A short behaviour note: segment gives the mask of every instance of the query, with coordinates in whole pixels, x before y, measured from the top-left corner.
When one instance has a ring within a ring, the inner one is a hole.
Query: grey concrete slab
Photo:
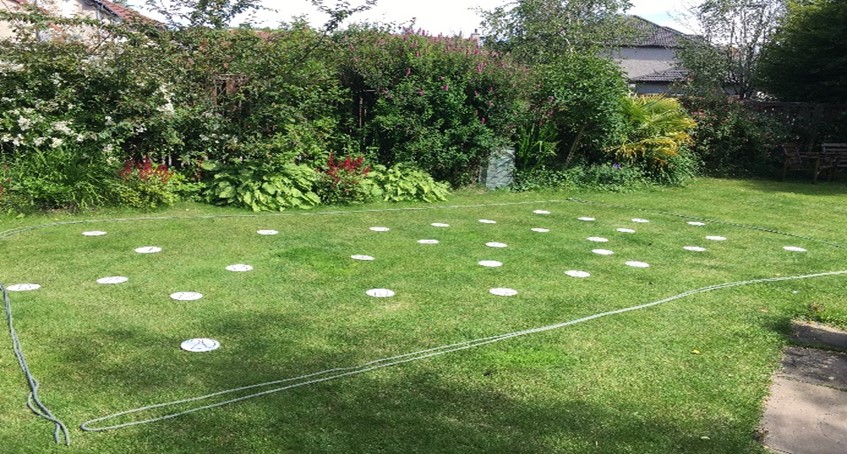
[[[792,321],[792,328],[791,339],[798,344],[810,346],[825,346],[826,348],[847,351],[847,333],[828,326],[813,322],[801,321]]]
[[[771,394],[766,404],[762,425],[763,443],[768,447],[778,452],[794,454],[847,454],[847,393],[831,388],[797,381],[777,375],[771,387]]]
[[[760,431],[764,445],[776,452],[794,454],[847,454],[847,352],[847,333],[818,323],[794,321],[792,325],[791,339],[801,346],[816,346],[824,349],[789,347],[784,352],[781,370],[776,374],[770,390],[770,396],[766,404]]]
[[[789,347],[784,351],[781,373],[784,377],[808,383],[835,388],[847,392],[847,353],[799,347]]]

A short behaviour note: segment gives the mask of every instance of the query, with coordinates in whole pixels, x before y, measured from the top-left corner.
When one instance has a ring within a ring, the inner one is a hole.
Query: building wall
[[[670,83],[654,82],[640,82],[630,85],[635,93],[641,95],[659,94],[670,95],[674,95],[679,94],[678,90],[675,90]]]
[[[94,4],[85,0],[28,0],[30,4],[59,17],[69,18],[78,17],[113,22],[120,20],[111,14],[104,12]],[[48,36],[56,37],[60,36],[71,39],[97,40],[97,31],[90,27],[81,27],[68,27],[63,30],[59,29],[49,31]],[[12,37],[14,33],[10,24],[0,21],[0,39]],[[6,8],[12,11],[19,11],[23,9],[12,0],[0,0],[0,8]]]
[[[111,19],[111,15],[103,14],[97,6],[84,0],[30,0],[40,7],[58,16],[67,18],[76,17],[83,17],[91,19],[107,20]]]
[[[624,70],[628,78],[635,78],[672,68],[675,64],[675,50],[666,48],[621,48],[611,56]]]
[[[13,36],[14,32],[11,24],[5,21],[0,21],[0,39],[8,38]],[[0,0],[0,10],[12,12],[18,12],[22,9],[18,4],[9,0]]]

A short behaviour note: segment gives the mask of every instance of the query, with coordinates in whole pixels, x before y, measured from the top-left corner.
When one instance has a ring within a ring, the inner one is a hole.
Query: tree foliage
[[[769,42],[785,9],[785,0],[706,0],[690,10],[690,14],[701,29],[702,35],[689,39],[679,55],[682,66],[690,71],[690,89],[697,95],[723,93],[723,88],[728,88],[730,93],[742,99],[753,97],[757,92],[754,79],[754,74],[764,45]]]
[[[772,94],[785,101],[809,101],[843,103],[847,101],[847,2],[840,0],[809,0],[790,3],[787,15],[772,41],[764,49],[758,75],[763,86]]]
[[[624,13],[632,4],[627,0],[519,0],[489,11],[481,10],[483,18],[483,29],[487,45],[501,51],[510,51],[522,60],[547,62],[557,59],[561,54],[577,51],[593,52],[602,46],[617,42],[622,31],[626,29]]]
[[[147,0],[146,4],[148,8],[164,17],[168,26],[174,28],[188,28],[205,27],[217,29],[227,28],[232,21],[241,14],[249,14],[261,9],[260,0],[171,0],[166,4],[159,0]]]

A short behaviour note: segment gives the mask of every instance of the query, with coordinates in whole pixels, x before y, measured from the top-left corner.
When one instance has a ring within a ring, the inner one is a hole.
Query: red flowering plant
[[[364,157],[352,157],[336,158],[334,153],[330,153],[326,164],[317,170],[319,177],[317,181],[317,193],[324,204],[345,204],[366,202],[375,196],[375,188],[367,177],[372,167],[366,163]]]
[[[175,174],[164,164],[155,164],[148,156],[140,160],[129,159],[124,162],[124,166],[119,172],[118,196],[121,204],[139,208],[153,208],[172,205],[178,198],[168,183]]]

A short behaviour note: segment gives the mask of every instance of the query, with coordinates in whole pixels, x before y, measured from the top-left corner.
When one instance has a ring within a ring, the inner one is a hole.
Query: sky
[[[466,37],[479,27],[480,17],[473,9],[479,8],[489,10],[505,4],[511,0],[377,0],[377,5],[370,10],[353,16],[353,21],[390,22],[398,24],[408,23],[415,17],[415,27],[424,29],[432,34],[455,35],[461,34]],[[640,16],[650,21],[688,33],[692,31],[681,17],[683,5],[694,0],[630,0],[633,6],[627,13]],[[276,12],[263,11],[258,13],[255,19],[256,25],[272,27],[297,15],[307,15],[311,24],[319,28],[326,21],[327,17],[316,11],[308,0],[263,0],[262,5]],[[348,0],[352,6],[362,5],[365,0]],[[141,5],[144,0],[131,0],[130,4]],[[337,0],[326,0],[326,5],[334,5]]]

